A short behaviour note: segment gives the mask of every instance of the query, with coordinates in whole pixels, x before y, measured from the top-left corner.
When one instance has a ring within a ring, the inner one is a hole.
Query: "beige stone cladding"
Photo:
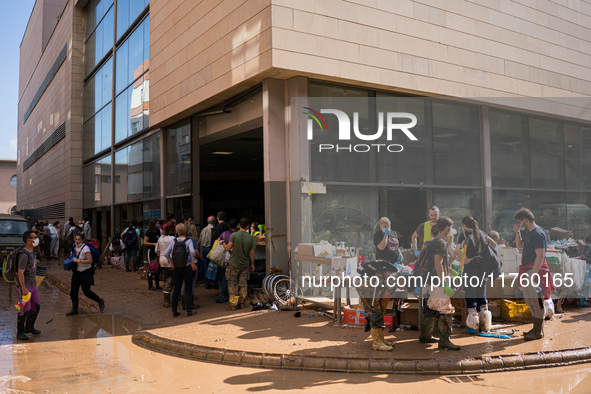
[[[2,192],[0,195],[0,213],[7,214],[5,213],[10,213],[12,207],[16,205],[16,188],[11,185],[11,179],[16,173],[16,160],[0,160],[0,185]]]
[[[39,43],[36,35],[41,34],[40,26],[35,26],[34,21],[42,19],[38,14],[44,12],[38,1],[34,9],[21,46],[21,60],[21,76],[19,89],[18,126],[18,154],[17,163],[18,189],[18,209],[35,209],[65,202],[65,217],[71,216],[78,217],[82,216],[82,164],[81,160],[82,96],[82,67],[84,10],[75,8],[71,0],[66,5],[43,51],[37,51]],[[23,162],[65,121],[66,136],[23,172]],[[23,121],[26,112],[64,45],[67,45],[67,56],[27,119]],[[50,1],[51,6],[45,9],[55,13],[56,1]],[[27,81],[28,72],[31,76]]]

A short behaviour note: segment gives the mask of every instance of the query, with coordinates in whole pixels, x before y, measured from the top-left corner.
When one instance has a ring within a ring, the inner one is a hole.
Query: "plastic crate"
[[[506,321],[518,321],[526,319],[531,320],[532,316],[531,312],[528,306],[522,301],[516,300],[516,302],[504,299],[501,302],[501,317]]]

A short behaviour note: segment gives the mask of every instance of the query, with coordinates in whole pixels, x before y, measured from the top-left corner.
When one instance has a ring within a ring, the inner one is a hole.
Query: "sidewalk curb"
[[[46,280],[52,285],[65,294],[69,296],[70,292],[70,284],[52,274],[47,273],[45,277],[45,281]],[[99,312],[98,308],[96,303],[85,296],[80,294],[79,298],[79,302],[80,306],[86,308],[88,312]]]
[[[508,371],[563,366],[591,362],[591,347],[546,352],[493,356],[484,356],[480,358],[458,358],[403,360],[388,359],[324,357],[289,354],[279,354],[229,350],[190,344],[160,337],[144,330],[132,336],[132,342],[141,347],[169,355],[196,360],[239,366],[329,372],[411,374],[445,375],[450,374],[469,374]]]

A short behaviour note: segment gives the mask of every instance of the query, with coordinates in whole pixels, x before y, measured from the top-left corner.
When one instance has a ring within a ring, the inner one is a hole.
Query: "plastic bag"
[[[206,279],[211,280],[215,280],[217,275],[218,266],[215,263],[211,262],[208,265],[206,273]]]
[[[469,308],[468,310],[468,314],[466,318],[466,325],[467,327],[477,331],[479,330],[479,326],[480,322],[479,315],[476,309],[477,308]]]
[[[453,314],[455,310],[451,303],[451,299],[446,293],[443,287],[435,287],[431,292],[427,304],[429,308],[438,312],[442,314]]]
[[[211,250],[207,256],[207,258],[213,262],[217,265],[221,267],[224,263],[225,255],[226,250],[220,242],[219,240],[216,240]]]
[[[553,318],[555,313],[555,311],[554,304],[552,299],[545,299],[543,303],[544,303],[544,318],[548,320]]]

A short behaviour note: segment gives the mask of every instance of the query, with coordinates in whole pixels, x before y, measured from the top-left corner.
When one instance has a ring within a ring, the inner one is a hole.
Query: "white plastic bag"
[[[555,310],[553,300],[551,299],[545,299],[544,302],[544,316],[546,320],[549,320],[553,318],[555,314]]]
[[[477,331],[479,330],[480,321],[478,312],[477,312],[476,308],[469,308],[468,310],[468,314],[466,318],[466,325],[467,327]]]
[[[451,303],[451,300],[442,287],[435,287],[431,292],[427,303],[429,308],[438,312],[442,314],[453,314],[455,310]]]

